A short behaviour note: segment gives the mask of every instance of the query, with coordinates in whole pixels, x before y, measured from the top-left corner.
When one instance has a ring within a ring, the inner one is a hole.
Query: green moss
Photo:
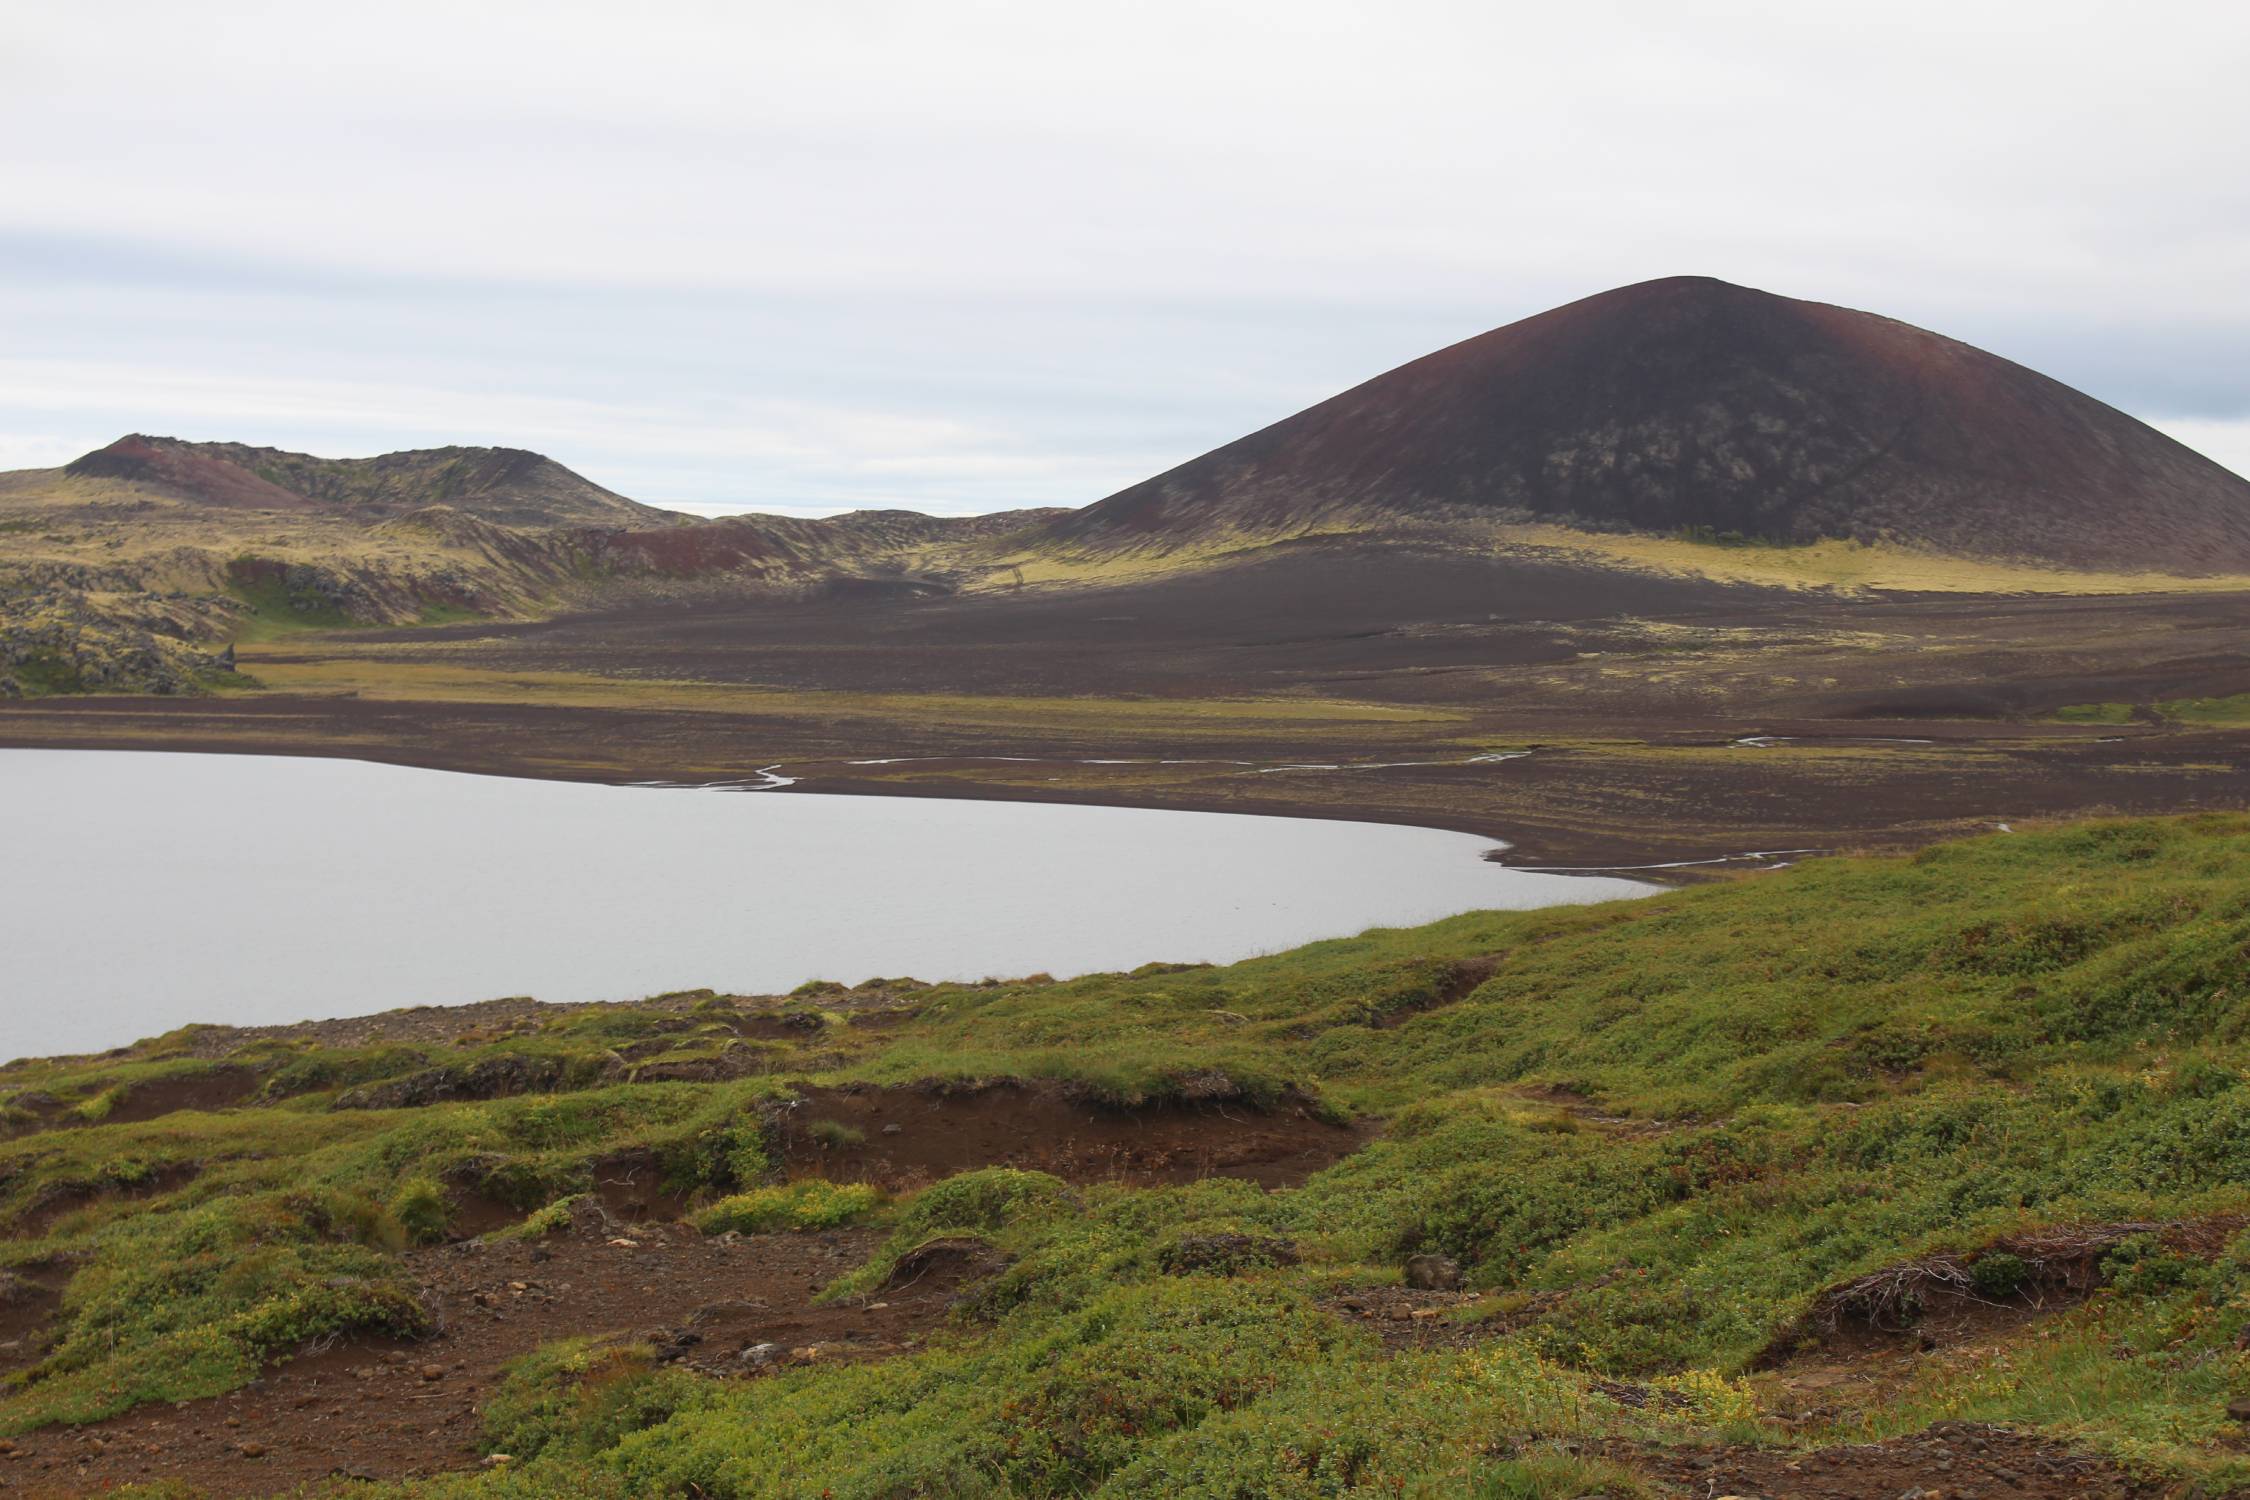
[[[8,672],[28,696],[39,696],[82,693],[87,689],[78,664],[68,658],[52,653],[32,653],[9,667]]]
[[[867,1136],[863,1130],[835,1120],[822,1119],[810,1122],[806,1129],[807,1136],[824,1149],[833,1150],[851,1149],[866,1144]]]
[[[2119,725],[2130,723],[2134,716],[2133,704],[2118,702],[2069,705],[2055,710],[2052,717],[2063,722]]]
[[[2172,700],[2159,705],[2166,716],[2184,723],[2224,726],[2250,725],[2250,692],[2220,697]]]
[[[487,617],[475,610],[462,605],[432,602],[423,604],[414,623],[419,626],[438,626],[479,621]]]
[[[229,563],[227,593],[250,607],[256,616],[240,633],[242,639],[255,640],[310,629],[343,627],[356,623],[330,599],[302,588],[291,590],[284,565],[246,555]]]
[[[218,1199],[192,1211],[146,1215],[117,1222],[94,1239],[90,1263],[70,1281],[63,1304],[67,1319],[61,1340],[36,1371],[37,1381],[0,1407],[0,1433],[19,1433],[52,1421],[91,1422],[149,1400],[182,1400],[221,1393],[254,1376],[264,1359],[316,1338],[355,1331],[410,1333],[421,1329],[425,1314],[410,1282],[381,1246],[396,1232],[378,1209],[363,1200],[315,1192]]]
[[[817,1179],[809,1179],[757,1189],[725,1198],[696,1216],[696,1226],[708,1235],[726,1232],[760,1233],[828,1229],[857,1221],[871,1215],[883,1202],[879,1189],[867,1184],[833,1184]]]
[[[428,1177],[409,1179],[392,1195],[387,1206],[390,1216],[397,1222],[408,1237],[418,1243],[434,1243],[447,1238],[453,1215],[452,1207],[442,1186]]]
[[[576,1210],[580,1204],[587,1201],[587,1194],[574,1194],[555,1200],[527,1216],[521,1223],[499,1232],[492,1238],[533,1240],[563,1233],[570,1227]]]
[[[485,1450],[517,1460],[544,1455],[590,1455],[612,1447],[628,1434],[646,1429],[703,1403],[703,1384],[680,1372],[656,1368],[645,1346],[606,1346],[588,1338],[546,1346],[512,1363],[483,1411]]]

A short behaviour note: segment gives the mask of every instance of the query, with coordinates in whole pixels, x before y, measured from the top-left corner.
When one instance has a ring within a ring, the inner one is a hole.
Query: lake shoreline
[[[0,751],[0,811],[16,836],[0,854],[0,877],[20,892],[11,990],[75,996],[66,1011],[21,1010],[12,1029],[28,1052],[81,1052],[198,1022],[262,1026],[534,994],[565,1003],[624,1002],[709,984],[743,995],[779,995],[811,982],[852,986],[899,973],[957,986],[1030,973],[1070,977],[1160,963],[1229,962],[1380,927],[1413,926],[1468,911],[1532,909],[1651,894],[1649,883],[1518,871],[1490,864],[1481,836],[1376,823],[982,800],[789,796],[770,772],[738,785],[684,787],[465,774],[353,758],[105,751]]]
[[[1368,798],[1262,796],[1256,803],[1167,791],[1137,793],[1132,786],[1036,786],[997,780],[960,781],[900,780],[851,772],[854,760],[870,766],[908,760],[971,763],[983,760],[1099,765],[1077,753],[1085,747],[1050,741],[996,745],[994,754],[892,756],[884,746],[810,759],[765,761],[724,768],[658,757],[599,765],[550,760],[504,742],[400,745],[336,736],[309,740],[256,731],[259,713],[232,712],[227,730],[174,733],[161,720],[208,710],[213,700],[81,697],[0,704],[0,750],[136,751],[339,760],[507,779],[609,786],[718,787],[753,782],[769,764],[786,773],[809,764],[823,769],[782,788],[750,788],[762,795],[869,797],[1219,814],[1412,828],[1488,839],[1499,847],[1488,857],[1505,868],[1596,878],[1627,872],[1644,883],[1683,887],[1722,877],[1747,850],[1715,845],[1708,836],[1661,840],[1617,833],[1535,838],[1464,803],[1458,817],[1431,816]],[[285,717],[338,712],[396,723],[418,708],[408,703],[351,703],[271,697],[254,702]],[[509,710],[505,718],[529,717],[547,710]]]

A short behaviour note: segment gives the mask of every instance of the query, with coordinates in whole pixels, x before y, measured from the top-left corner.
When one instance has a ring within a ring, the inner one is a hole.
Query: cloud
[[[2159,420],[2151,424],[2170,436],[2239,474],[2250,478],[2250,417],[2230,420]]]
[[[1690,270],[1899,315],[2025,360],[2147,417],[2214,423],[2250,415],[2250,183],[2235,160],[2250,131],[2250,9],[2157,2],[2130,17],[2093,1],[1679,6],[1611,0],[1546,10],[1429,0],[1101,4],[701,3],[335,6],[90,2],[16,9],[0,58],[0,318],[10,362],[45,402],[3,398],[0,441],[77,440],[194,418],[214,434],[336,451],[453,439],[563,446],[643,498],[712,504],[1081,503],[1433,347],[1608,285]]]

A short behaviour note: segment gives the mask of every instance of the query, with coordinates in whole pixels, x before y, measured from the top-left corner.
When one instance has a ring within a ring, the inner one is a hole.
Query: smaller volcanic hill
[[[2097,400],[1997,356],[1891,319],[1693,276],[1632,285],[1577,301],[1436,352],[1064,518],[1047,535],[1068,546],[1168,548],[1214,537],[1469,516],[1664,533],[1728,533],[1786,543],[1839,537],[2075,567],[2205,573],[2250,571],[2250,482]]]
[[[373,521],[443,504],[486,521],[517,527],[652,525],[680,519],[672,514],[619,496],[540,454],[511,448],[457,447],[397,452],[364,459],[331,459],[233,443],[199,443],[135,433],[72,462],[62,472],[66,478],[115,480],[148,486],[184,503],[223,509],[333,513]]]

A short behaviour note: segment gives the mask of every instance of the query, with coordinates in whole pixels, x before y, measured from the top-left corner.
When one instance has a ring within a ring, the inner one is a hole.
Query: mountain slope
[[[1708,531],[1785,542],[1848,538],[2069,565],[2213,572],[2250,570],[2250,483],[2119,411],[2028,369],[1945,337],[1868,313],[1781,297],[1705,278],[1681,277],[1633,285],[1572,303],[1436,352],[1067,517],[1048,533],[1066,544],[1171,546],[1209,535],[1471,514],[1657,532]]]
[[[345,513],[363,521],[401,514],[432,504],[444,504],[482,519],[518,527],[569,525],[649,525],[678,519],[673,514],[619,496],[540,454],[513,448],[457,447],[396,452],[363,459],[332,459],[234,443],[199,443],[133,433],[62,468],[58,480],[109,480],[150,487],[176,502],[216,508]]]

